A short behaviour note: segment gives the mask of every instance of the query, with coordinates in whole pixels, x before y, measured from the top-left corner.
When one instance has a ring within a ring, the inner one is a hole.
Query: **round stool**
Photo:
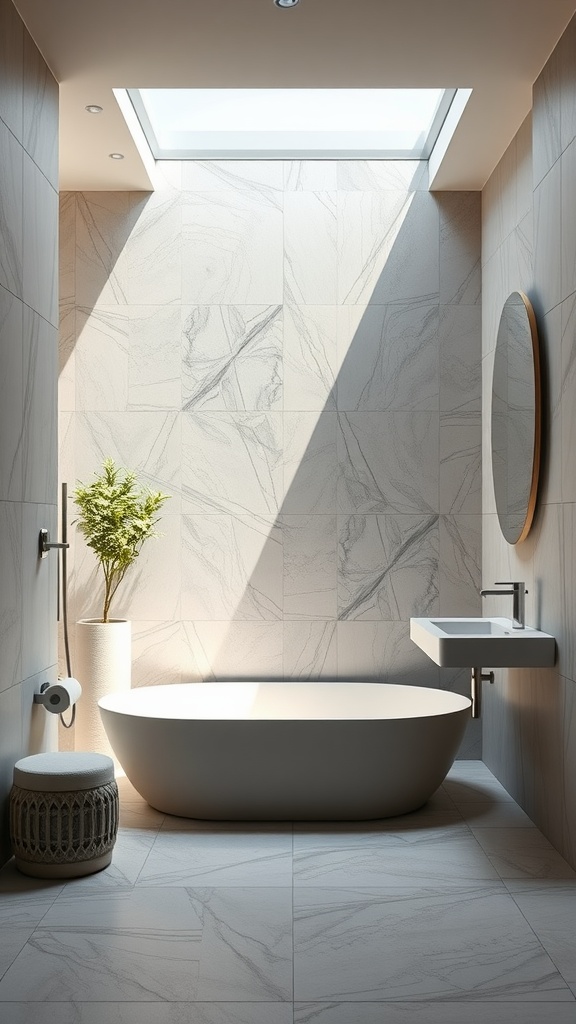
[[[118,828],[118,789],[114,777],[114,766],[111,757],[94,753],[61,752],[32,755],[19,760],[14,767],[13,786],[10,795],[10,834],[12,849],[18,869],[26,875],[45,878],[71,878],[90,874],[105,868],[111,861]]]

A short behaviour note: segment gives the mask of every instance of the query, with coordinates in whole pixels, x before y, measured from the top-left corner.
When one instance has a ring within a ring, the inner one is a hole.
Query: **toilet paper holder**
[[[34,694],[33,699],[33,703],[43,705],[47,711],[56,714],[60,714],[74,705],[81,695],[82,691],[80,683],[76,679],[70,678],[68,679],[60,679],[55,685],[48,682],[41,684],[40,691]]]

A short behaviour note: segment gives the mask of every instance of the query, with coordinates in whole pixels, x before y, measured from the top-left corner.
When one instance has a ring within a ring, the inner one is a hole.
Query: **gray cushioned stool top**
[[[33,755],[20,759],[14,767],[13,780],[15,785],[23,789],[35,790],[41,792],[61,792],[88,789],[106,784],[114,780],[114,763],[110,757],[95,753],[73,752],[55,752]]]

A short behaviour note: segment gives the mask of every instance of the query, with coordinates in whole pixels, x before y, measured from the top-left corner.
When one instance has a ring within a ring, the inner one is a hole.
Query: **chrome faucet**
[[[509,595],[513,596],[513,615],[512,624],[514,629],[525,629],[525,596],[528,592],[525,588],[524,581],[506,582],[496,582],[494,586],[511,586],[512,590],[481,590],[480,594],[482,597],[490,595]]]

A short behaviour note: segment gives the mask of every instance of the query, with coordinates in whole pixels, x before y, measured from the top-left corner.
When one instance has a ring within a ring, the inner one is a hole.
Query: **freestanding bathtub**
[[[103,697],[98,703],[108,738],[129,780],[149,804],[163,812],[186,817],[233,820],[354,820],[386,817],[412,811],[423,805],[443,781],[455,757],[470,714],[471,699],[450,692],[414,686],[372,683],[322,682],[306,683],[230,682],[151,686]]]

